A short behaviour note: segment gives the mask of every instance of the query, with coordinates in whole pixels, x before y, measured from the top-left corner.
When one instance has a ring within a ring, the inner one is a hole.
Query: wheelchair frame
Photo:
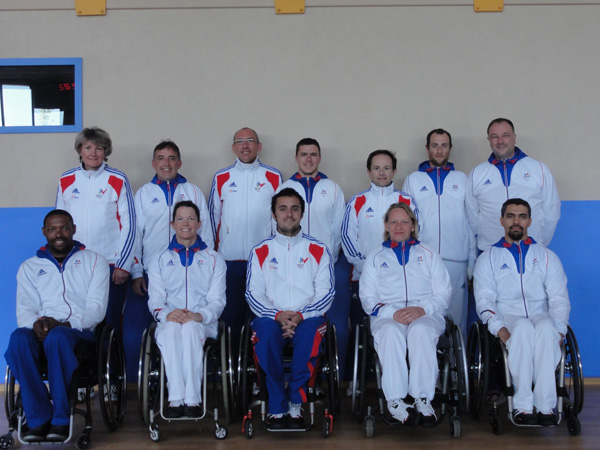
[[[226,427],[219,424],[219,409],[218,386],[220,383],[222,396],[223,416],[225,423],[229,424],[232,418],[233,410],[233,374],[230,345],[231,340],[230,331],[223,322],[219,322],[219,330],[217,339],[207,338],[204,347],[204,370],[202,382],[202,415],[197,417],[165,418],[164,413],[166,406],[165,402],[167,394],[166,381],[167,381],[163,358],[154,336],[157,324],[155,321],[143,332],[138,367],[138,399],[141,417],[149,429],[151,439],[156,442],[160,440],[161,432],[156,421],[159,416],[167,422],[176,421],[198,421],[206,417],[208,408],[207,384],[210,374],[212,379],[214,395],[213,416],[215,423],[214,436],[220,440],[227,438],[228,431]]]
[[[366,438],[374,438],[375,428],[375,414],[378,410],[384,423],[394,426],[414,426],[418,423],[404,424],[399,422],[393,418],[387,409],[387,405],[381,382],[382,370],[378,355],[374,349],[373,339],[370,330],[370,317],[365,317],[362,324],[356,326],[354,357],[354,366],[352,384],[352,411],[358,422],[363,422]],[[460,328],[450,319],[446,318],[446,329],[440,337],[437,347],[437,355],[439,371],[438,379],[441,383],[441,392],[437,385],[432,405],[439,406],[439,412],[435,425],[439,425],[444,419],[446,413],[450,410],[449,425],[450,435],[454,438],[460,437],[462,432],[460,416],[468,412],[469,404],[469,385],[467,381],[467,366],[464,342]],[[368,374],[375,374],[377,389],[377,403],[375,407],[365,405],[365,399]]]
[[[508,353],[505,345],[488,331],[487,326],[479,321],[472,325],[469,333],[468,344],[469,366],[469,381],[473,394],[471,398],[471,413],[474,419],[478,419],[482,410],[488,390],[490,371],[494,374],[506,398],[492,402],[492,410],[489,417],[493,432],[498,435],[502,433],[502,423],[498,409],[502,403],[507,403],[509,420],[516,426],[525,427],[543,427],[539,424],[526,425],[515,423],[512,416],[514,389],[507,361]],[[559,425],[563,418],[566,419],[569,434],[575,436],[579,435],[581,431],[581,425],[577,416],[583,408],[584,392],[583,372],[579,350],[573,330],[568,325],[566,334],[561,344],[561,359],[557,367],[555,375],[558,399],[557,404],[557,422],[555,426]]]
[[[16,381],[9,367],[6,367],[4,396],[5,410],[9,426],[8,432],[0,437],[0,449],[11,449],[14,445],[13,431],[17,431],[17,439],[24,445],[39,444],[63,444],[69,442],[73,436],[74,415],[78,414],[83,416],[85,421],[84,429],[76,444],[78,449],[87,449],[91,444],[92,421],[91,406],[91,393],[97,384],[100,409],[103,420],[107,429],[112,432],[122,425],[126,409],[127,391],[125,356],[123,344],[119,332],[103,322],[96,327],[97,340],[95,344],[84,342],[79,343],[75,348],[76,355],[80,361],[80,365],[75,371],[69,388],[70,406],[69,436],[62,442],[47,441],[35,442],[30,443],[23,440],[22,435],[24,420],[24,413],[21,402],[20,392],[16,386]],[[77,408],[78,394],[78,388],[85,388],[85,409]],[[89,358],[90,351],[94,353],[94,358]],[[46,374],[42,373],[43,379],[46,380]]]
[[[308,383],[308,391],[307,400],[310,418],[309,424],[303,428],[293,428],[275,429],[268,427],[267,418],[268,393],[266,388],[259,381],[265,377],[265,373],[256,362],[251,342],[252,332],[250,319],[241,331],[240,349],[238,355],[238,393],[237,397],[241,399],[240,410],[243,415],[242,432],[249,440],[253,437],[254,432],[252,408],[260,404],[260,416],[262,428],[270,432],[306,432],[311,430],[315,423],[315,405],[320,402],[316,387],[317,380],[322,374],[327,382],[326,404],[323,413],[322,437],[327,438],[332,434],[334,415],[340,412],[339,379],[339,366],[337,348],[337,339],[334,325],[328,321],[327,330],[324,336],[324,347],[318,359],[315,372]],[[291,361],[291,355],[288,345],[284,349],[284,367],[289,365]],[[258,399],[253,399],[253,390],[255,385],[259,386]]]

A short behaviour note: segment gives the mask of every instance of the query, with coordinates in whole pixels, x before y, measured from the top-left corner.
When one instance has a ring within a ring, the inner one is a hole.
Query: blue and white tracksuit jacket
[[[206,200],[200,188],[189,182],[179,173],[173,180],[163,181],[154,176],[151,182],[144,185],[136,192],[134,200],[135,204],[137,228],[136,247],[136,260],[132,270],[132,278],[140,278],[145,270],[148,273],[150,262],[169,246],[174,233],[170,224],[172,220],[173,206],[180,201],[190,200],[199,207],[201,225],[200,236],[209,248],[214,248],[214,240]]]
[[[281,189],[290,187],[297,191],[306,202],[306,210],[301,221],[302,230],[307,234],[325,243],[329,248],[334,264],[337,260],[341,246],[341,227],[345,209],[344,195],[339,185],[319,171],[315,177],[306,178],[297,173],[282,185]]]
[[[209,211],[217,248],[220,254],[228,261],[246,261],[252,248],[266,238],[273,234],[271,207],[271,199],[282,183],[281,175],[278,170],[260,163],[258,159],[252,163],[246,165],[237,159],[235,164],[217,172],[214,177],[209,198]]]
[[[528,156],[519,149],[515,147],[515,155],[509,160],[497,160],[492,152],[488,161],[475,167],[468,176],[466,198],[466,206],[469,223],[477,238],[477,247],[482,251],[489,249],[504,234],[504,230],[500,224],[501,206],[508,198],[522,198],[530,204],[532,224],[529,228],[530,235],[537,236],[541,244],[549,245],[560,217],[561,204],[552,174],[545,164]]]
[[[109,264],[127,272],[131,272],[134,258],[136,228],[135,211],[132,191],[126,174],[103,163],[97,171],[89,171],[80,166],[66,172],[60,177],[56,201],[56,208],[67,210],[73,217],[77,230],[77,238],[89,248],[105,257]]]
[[[216,338],[218,333],[218,320],[225,306],[225,287],[226,265],[222,256],[209,247],[198,237],[195,243],[189,248],[180,245],[174,236],[167,249],[151,261],[148,275],[149,281],[149,297],[148,306],[153,316],[158,323],[155,337],[164,360],[168,381],[169,401],[178,404],[197,405],[202,401],[201,389],[204,370],[203,363],[205,338]],[[176,309],[185,309],[202,315],[202,322],[191,321],[183,324],[167,320],[168,314]]]
[[[408,204],[418,218],[419,214],[416,202],[410,195],[394,188],[394,184],[383,188],[372,183],[370,188],[355,195],[347,204],[342,225],[342,247],[346,257],[354,267],[352,275],[353,282],[359,280],[363,265],[367,254],[382,243],[384,231],[384,215],[391,204],[402,202]]]
[[[567,288],[567,280],[561,263],[555,253],[530,238],[510,244],[503,238],[478,257],[474,274],[474,291],[478,315],[493,335],[505,326],[511,335],[506,344],[508,351],[508,364],[515,388],[513,403],[514,409],[529,412],[537,411],[547,414],[556,406],[557,398],[555,383],[555,370],[560,359],[560,333],[566,334],[570,310],[570,304]]]
[[[444,332],[445,326],[444,315],[448,307],[452,290],[448,273],[438,252],[412,238],[407,241],[399,243],[386,241],[368,254],[360,280],[360,297],[364,311],[371,316],[370,322],[376,350],[382,365],[382,387],[387,401],[402,399],[408,394],[415,398],[433,399],[438,371],[436,352],[438,337]],[[392,318],[397,310],[407,307],[422,307],[425,314],[408,325],[397,322]],[[410,365],[410,373],[406,361],[407,352]]]

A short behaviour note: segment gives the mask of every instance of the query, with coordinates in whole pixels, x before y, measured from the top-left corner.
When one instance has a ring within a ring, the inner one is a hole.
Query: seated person
[[[293,188],[286,188],[273,196],[271,206],[273,217],[277,225],[276,235],[265,240],[252,249],[249,259],[246,298],[251,310],[257,317],[252,323],[254,352],[266,376],[266,385],[269,396],[269,411],[268,426],[275,429],[304,427],[304,420],[301,413],[301,404],[307,401],[307,383],[314,371],[321,346],[321,339],[326,330],[326,320],[324,315],[330,307],[335,294],[333,264],[326,245],[301,232],[300,222],[305,209],[305,202]],[[287,341],[291,341],[293,352],[290,377],[286,391],[284,383],[284,369],[282,361],[282,352]]]
[[[148,304],[150,311],[157,322],[155,337],[163,358],[168,382],[168,394],[169,406],[164,414],[166,418],[198,417],[202,415],[201,400],[201,386],[203,370],[204,346],[206,338],[216,338],[218,333],[218,319],[225,307],[225,282],[226,266],[222,257],[215,251],[207,247],[198,234],[201,225],[199,209],[192,201],[181,201],[175,205],[171,224],[175,231],[175,235],[166,250],[160,253],[158,257],[151,261],[148,274],[149,282],[149,299]]]
[[[483,323],[488,325],[488,331],[502,340],[508,351],[508,365],[515,390],[513,400],[513,421],[518,424],[531,424],[552,425],[556,423],[556,416],[553,410],[557,403],[557,394],[555,382],[555,371],[561,357],[560,342],[567,330],[570,308],[567,287],[567,281],[561,262],[554,253],[528,236],[527,231],[532,222],[530,204],[519,198],[508,199],[502,206],[500,222],[505,230],[505,236],[478,257],[474,272],[474,290],[477,312]]]
[[[109,280],[109,266],[104,258],[73,239],[76,229],[70,214],[63,210],[52,210],[44,218],[42,232],[48,243],[37,251],[37,255],[27,260],[20,266],[17,276],[17,303],[16,308],[18,328],[11,335],[5,358],[20,387],[23,407],[29,429],[23,433],[23,440],[30,443],[44,441],[65,441],[69,435],[70,412],[68,391],[72,376],[79,364],[74,352],[75,346],[82,341],[95,342],[94,329],[105,317],[108,302]],[[51,400],[39,370],[40,360],[45,356],[47,363],[47,374]]]
[[[364,311],[370,315],[371,330],[382,369],[382,386],[390,414],[401,423],[407,422],[413,405],[421,417],[422,423],[427,426],[436,422],[436,415],[430,403],[434,396],[438,372],[436,352],[438,338],[445,330],[444,316],[449,304],[452,290],[448,273],[439,254],[428,246],[418,241],[418,225],[415,214],[406,203],[395,203],[390,206],[384,217],[384,242],[367,255],[360,280],[360,297]],[[414,405],[404,402],[408,393],[414,400]],[[410,373],[407,366],[407,351]]]

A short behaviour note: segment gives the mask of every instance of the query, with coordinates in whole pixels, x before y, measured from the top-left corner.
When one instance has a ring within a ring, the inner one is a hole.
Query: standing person
[[[417,171],[410,174],[404,181],[403,190],[413,197],[419,205],[419,235],[421,241],[433,247],[442,257],[445,266],[449,273],[452,285],[452,297],[447,313],[461,329],[466,334],[468,282],[468,273],[471,277],[475,260],[474,239],[468,224],[465,206],[466,176],[463,172],[457,171],[449,159],[452,148],[452,139],[450,133],[442,129],[434,129],[427,134],[426,147],[428,159],[420,164]]]
[[[111,274],[108,309],[106,317],[107,323],[121,331],[121,321],[127,290],[127,284],[133,263],[136,228],[135,211],[132,192],[128,179],[124,173],[107,165],[107,161],[112,152],[112,142],[108,133],[100,128],[94,127],[84,129],[75,137],[75,149],[79,156],[81,165],[64,173],[60,177],[56,201],[56,207],[70,212],[78,229],[78,237],[88,248],[104,256],[110,265]]]
[[[225,306],[225,280],[226,266],[222,256],[205,244],[198,233],[202,227],[199,208],[193,201],[185,200],[175,204],[171,224],[176,233],[167,249],[151,260],[149,272],[149,309],[158,323],[155,336],[163,358],[168,381],[168,395],[169,405],[165,414],[166,418],[198,417],[202,415],[201,396],[204,350],[204,343],[207,338],[216,338],[218,333],[218,320]]]
[[[549,245],[560,217],[560,201],[552,174],[545,164],[528,156],[516,146],[516,136],[513,123],[507,118],[497,118],[490,123],[487,130],[488,138],[492,152],[487,161],[475,167],[470,173],[467,181],[466,204],[469,223],[477,238],[477,246],[480,252],[489,249],[503,233],[496,214],[505,200],[518,197],[528,201],[532,209],[532,220],[531,231],[542,244]]]
[[[325,243],[330,251],[333,263],[336,266],[341,248],[341,226],[345,209],[344,195],[340,186],[319,170],[321,159],[321,148],[317,140],[310,138],[303,138],[296,145],[296,154],[295,159],[299,170],[283,184],[282,188],[291,188],[297,191],[306,203],[306,213],[302,216],[301,225],[303,232]],[[331,322],[335,325],[339,350],[340,376],[343,380],[345,369],[345,361],[349,336],[348,318],[349,314],[349,295],[343,295],[338,283],[336,287],[336,295],[332,305],[327,314]],[[342,283],[346,280],[335,280]]]
[[[347,203],[342,226],[342,247],[347,259],[353,266],[351,282],[352,298],[350,304],[351,340],[357,324],[361,322],[364,314],[359,297],[359,280],[366,257],[369,252],[381,245],[384,228],[383,217],[388,208],[392,204],[400,202],[409,205],[418,218],[417,204],[411,196],[395,188],[393,180],[397,170],[397,160],[394,154],[388,150],[375,150],[367,157],[367,173],[371,181],[370,188],[357,194]],[[351,395],[352,386],[348,386],[347,395]]]
[[[232,329],[232,351],[237,354],[241,328],[249,317],[250,313],[245,299],[247,260],[252,248],[273,233],[270,208],[271,198],[282,184],[281,174],[278,170],[261,163],[258,158],[262,145],[256,132],[249,128],[243,128],[234,133],[232,150],[236,157],[236,163],[217,172],[214,177],[209,198],[209,210],[213,232],[216,242],[216,248],[226,261],[227,267],[227,303],[221,319]]]
[[[252,311],[257,316],[252,322],[254,353],[266,375],[265,381],[269,396],[268,426],[272,428],[304,428],[304,421],[301,411],[301,404],[307,401],[307,384],[315,369],[321,345],[321,339],[326,330],[326,320],[324,315],[330,307],[335,294],[333,266],[329,251],[326,245],[301,232],[300,222],[305,210],[304,200],[294,189],[286,188],[277,193],[272,199],[272,214],[277,226],[276,234],[254,247],[250,254],[246,298]],[[293,347],[290,379],[285,390],[285,385],[282,349],[289,338]]]
[[[504,236],[478,258],[474,273],[474,289],[477,312],[483,323],[487,324],[489,332],[501,339],[508,351],[508,365],[515,390],[513,400],[513,421],[518,424],[556,425],[557,419],[554,409],[557,404],[555,370],[561,358],[560,343],[567,331],[570,309],[566,277],[561,263],[556,254],[529,236],[528,231],[532,224],[532,210],[528,202],[519,198],[508,199],[502,206],[500,223],[504,230]]]
[[[214,249],[214,240],[205,198],[200,188],[190,182],[178,172],[182,165],[180,149],[173,141],[167,140],[161,142],[154,148],[152,166],[156,173],[152,180],[137,191],[134,198],[137,228],[136,247],[136,261],[132,270],[132,279],[133,289],[137,295],[147,296],[147,278],[150,262],[169,246],[174,232],[171,226],[171,221],[174,205],[178,202],[188,200],[197,205],[200,212],[200,221],[201,225],[200,234],[203,241],[210,249]]]
[[[414,213],[406,203],[397,203],[390,206],[384,217],[385,231],[384,242],[369,253],[364,264],[360,280],[360,297],[364,310],[370,317],[371,331],[382,369],[382,386],[389,411],[395,419],[402,423],[408,421],[413,405],[425,425],[434,425],[437,421],[431,402],[435,394],[435,387],[438,376],[437,341],[445,329],[444,315],[448,306],[452,290],[448,273],[438,253],[430,247],[418,241],[418,223]],[[414,403],[407,399],[408,394],[414,399]]]
[[[5,358],[20,388],[23,407],[27,419],[28,431],[24,431],[23,440],[29,443],[44,441],[65,441],[69,435],[70,411],[68,391],[73,375],[79,363],[74,352],[75,346],[82,341],[95,342],[94,328],[104,319],[107,307],[109,284],[109,266],[104,258],[73,239],[76,229],[71,216],[67,211],[57,209],[49,212],[44,219],[42,232],[48,242],[38,250],[36,256],[27,260],[20,266],[17,276],[17,329],[11,335]],[[42,379],[40,366],[42,359],[47,361],[48,387]]]

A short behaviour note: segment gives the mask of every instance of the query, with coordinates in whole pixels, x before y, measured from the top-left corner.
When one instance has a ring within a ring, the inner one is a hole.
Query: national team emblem
[[[327,196],[327,192],[324,188],[321,192],[322,197],[326,197]]]
[[[307,258],[304,258],[300,257],[298,262],[297,265],[299,268],[303,268],[305,264],[308,260],[308,256]]]
[[[417,262],[423,262],[424,258],[423,260],[423,256],[419,255],[417,258]]]
[[[453,192],[454,191],[458,191],[459,189],[458,185],[454,184],[452,187]]]
[[[257,192],[261,190],[261,188],[267,183],[263,183],[257,182],[255,188],[255,189]]]
[[[180,193],[178,196],[178,201],[182,201],[185,200],[185,195],[184,193]]]
[[[205,264],[205,262],[203,258],[199,258],[198,260],[197,258],[197,265],[201,266]]]
[[[531,177],[530,173],[527,172],[523,174],[523,178],[528,181]]]
[[[532,263],[533,267],[534,266],[538,265],[539,262],[537,258],[535,257],[534,256]]]
[[[74,262],[74,265],[77,266],[81,265],[82,263],[80,259],[76,259]]]
[[[99,190],[96,196],[98,197],[96,198],[102,198],[104,194],[105,194],[107,190],[105,189],[106,190],[99,189]]]

